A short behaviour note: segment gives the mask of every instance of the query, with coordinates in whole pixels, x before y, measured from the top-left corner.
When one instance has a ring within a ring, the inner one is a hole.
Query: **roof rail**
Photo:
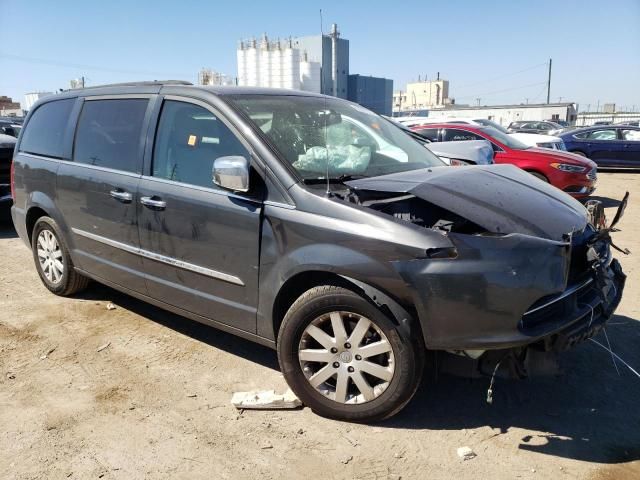
[[[147,81],[129,82],[108,84],[98,85],[67,90],[83,90],[110,87],[137,86],[149,86],[176,85],[185,85],[190,86],[194,84],[188,81],[180,80],[155,80],[153,81]]]

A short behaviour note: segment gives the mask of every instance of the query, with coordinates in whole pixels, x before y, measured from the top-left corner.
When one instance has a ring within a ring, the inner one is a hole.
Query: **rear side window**
[[[43,104],[34,111],[25,129],[20,146],[20,150],[24,152],[57,158],[62,158],[64,147],[64,137],[70,113],[73,107],[75,99],[69,99],[53,101]]]
[[[457,129],[452,129],[448,128],[444,130],[443,141],[456,141],[479,140],[484,140],[484,138],[471,132],[465,130]]]
[[[623,140],[630,141],[640,141],[640,130],[631,130],[623,129],[621,132]]]
[[[76,162],[130,172],[140,172],[142,162],[140,146],[143,123],[148,101],[147,99],[113,99],[111,100],[97,100],[85,101],[78,122],[75,139],[74,150],[74,161]]]
[[[213,183],[212,167],[215,159],[226,156],[242,156],[249,160],[250,156],[248,151],[228,127],[210,111],[200,106],[178,101],[168,100],[164,102],[157,131],[153,159],[153,176],[183,183],[217,189]]]
[[[616,129],[611,129],[609,130],[600,130],[592,131],[589,136],[589,139],[596,140],[616,140],[617,138]]]
[[[421,136],[433,142],[435,142],[439,141],[438,136],[439,129],[435,128],[430,128],[432,129],[426,128],[428,129],[422,129],[417,131],[416,133],[417,133]]]

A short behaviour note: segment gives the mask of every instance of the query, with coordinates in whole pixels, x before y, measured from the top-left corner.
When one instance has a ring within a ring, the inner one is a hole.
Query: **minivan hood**
[[[397,193],[407,193],[448,210],[492,232],[501,234],[518,233],[560,241],[564,240],[566,234],[583,231],[587,224],[587,212],[581,204],[568,195],[513,165],[499,165],[459,167],[436,167],[344,182],[352,189],[357,190]]]

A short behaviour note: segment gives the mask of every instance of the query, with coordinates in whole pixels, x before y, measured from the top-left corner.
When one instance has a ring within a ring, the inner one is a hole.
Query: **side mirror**
[[[249,162],[244,156],[224,156],[214,160],[212,171],[213,183],[223,188],[238,192],[247,192],[249,189]]]

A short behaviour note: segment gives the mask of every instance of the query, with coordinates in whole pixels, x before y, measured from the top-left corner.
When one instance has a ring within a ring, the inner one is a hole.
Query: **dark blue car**
[[[621,125],[609,125],[582,128],[571,130],[559,135],[564,141],[567,151],[585,156],[597,163],[601,167],[632,168],[640,168],[640,127]]]

